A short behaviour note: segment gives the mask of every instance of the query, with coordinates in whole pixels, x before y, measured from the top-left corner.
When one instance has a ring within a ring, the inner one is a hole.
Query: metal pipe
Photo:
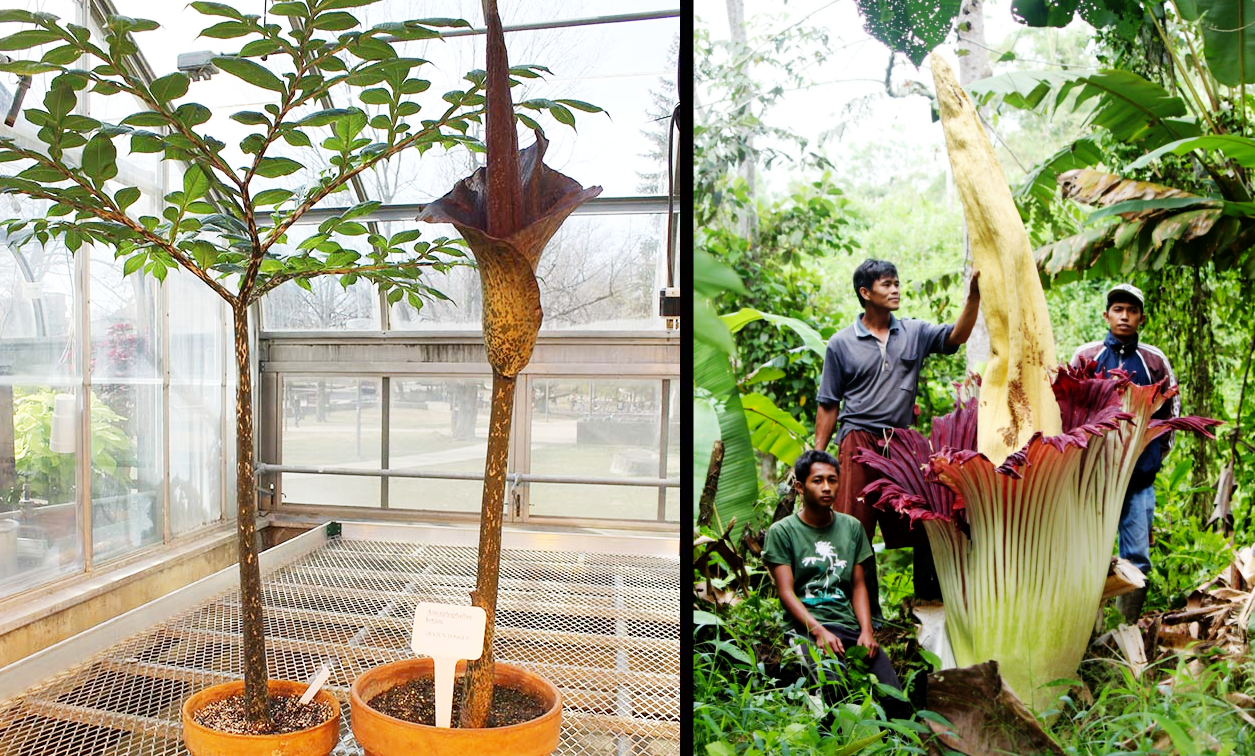
[[[667,212],[667,197],[660,196],[644,196],[595,198],[578,207],[572,214],[576,215],[663,214]],[[385,222],[412,222],[426,206],[426,203],[402,203],[398,204],[384,204],[370,213],[355,219],[360,222],[370,221]],[[329,218],[338,216],[350,208],[339,207],[337,208],[314,208],[309,210],[292,225],[297,226],[315,224],[319,224]]]
[[[356,476],[365,477],[390,477],[427,479],[482,480],[482,473],[441,472],[398,469],[365,469],[319,466],[301,466],[270,464],[257,465],[258,474],[276,472],[300,474]],[[586,477],[512,473],[508,476],[511,483],[559,483],[601,485],[620,485],[650,487],[664,486],[678,489],[680,478],[624,477]]]
[[[648,11],[634,13],[620,14],[513,25],[503,27],[504,32],[544,30],[570,27],[674,18],[681,16],[681,10],[676,9]],[[482,35],[486,33],[486,28],[459,29],[440,33],[443,38]],[[386,41],[394,42],[398,40],[394,37],[385,37]]]

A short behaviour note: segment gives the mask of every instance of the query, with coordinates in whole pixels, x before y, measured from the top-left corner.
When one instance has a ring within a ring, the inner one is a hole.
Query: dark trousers
[[[801,653],[808,677],[812,684],[820,684],[819,669],[812,652],[823,654],[814,645],[813,640],[796,632],[789,632],[790,636]],[[882,647],[868,664],[869,670],[881,684],[900,690],[901,686],[886,652]],[[834,680],[829,673],[826,677],[826,684],[821,685],[821,694],[826,705],[831,709],[839,704],[845,692],[844,677],[848,668],[843,658],[837,661],[843,678]],[[886,715],[889,719],[903,719],[911,716],[911,708],[909,704],[886,695],[878,697]],[[827,629],[834,633],[847,651],[857,645],[858,632],[838,625],[824,625]],[[830,728],[834,724],[835,710],[826,721],[825,726]]]
[[[884,649],[879,649],[876,655],[868,664],[870,672],[883,684],[900,690],[901,686],[887,654]],[[814,647],[813,639],[795,632],[790,633],[799,646],[808,672],[808,677],[814,682],[818,682],[818,669],[807,645]],[[847,651],[857,645],[859,632],[839,625],[825,625],[824,627],[835,634]],[[842,670],[846,670],[846,664],[843,659],[840,664]]]
[[[854,430],[843,438],[839,448],[839,465],[841,473],[836,509],[859,519],[870,541],[874,539],[876,528],[878,523],[887,548],[913,547],[914,579],[914,596],[922,600],[942,600],[929,542],[922,525],[911,528],[907,516],[874,507],[874,500],[863,500],[861,494],[863,487],[884,476],[878,471],[853,459],[854,455],[860,448],[877,449],[875,436],[868,431]],[[874,624],[878,627],[883,621],[879,600],[878,581],[873,559],[862,563]]]

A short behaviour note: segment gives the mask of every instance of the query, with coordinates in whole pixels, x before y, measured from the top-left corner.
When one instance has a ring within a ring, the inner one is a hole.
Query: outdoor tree
[[[426,61],[403,54],[402,42],[439,38],[441,28],[469,26],[462,20],[432,19],[382,23],[365,29],[350,11],[378,0],[302,0],[269,6],[270,23],[223,3],[193,2],[195,11],[221,20],[203,29],[204,38],[246,40],[237,54],[214,57],[216,67],[269,99],[262,109],[237,112],[229,117],[250,130],[234,150],[204,129],[212,111],[189,98],[191,79],[182,71],[149,79],[135,63],[136,35],[159,28],[153,21],[116,15],[106,18],[99,40],[89,30],[46,13],[0,10],[0,22],[19,25],[19,30],[0,39],[0,51],[44,50],[38,57],[4,63],[0,70],[21,76],[51,75],[41,106],[27,107],[24,117],[38,129],[36,141],[0,138],[0,162],[9,164],[0,191],[48,202],[44,216],[6,222],[3,230],[44,243],[58,236],[73,253],[93,244],[113,250],[127,274],[139,273],[163,280],[175,268],[195,277],[224,300],[232,312],[238,386],[236,399],[238,534],[247,714],[254,726],[265,727],[267,678],[255,526],[256,514],[249,311],[264,295],[289,280],[308,290],[312,279],[332,275],[346,288],[361,279],[375,284],[390,304],[405,299],[416,308],[432,293],[422,280],[422,272],[465,262],[461,241],[442,237],[421,241],[419,231],[407,229],[390,235],[371,233],[361,220],[381,204],[371,199],[344,208],[304,234],[296,225],[305,213],[342,191],[363,174],[405,150],[480,149],[468,130],[484,115],[483,72],[468,73],[463,87],[437,97],[425,94],[432,83],[420,75]],[[153,153],[184,166],[181,186],[155,201],[160,212],[137,217],[129,212],[141,198],[141,189],[119,183],[119,149],[135,154]],[[135,102],[137,109],[113,123],[75,112],[88,94]],[[300,188],[273,183],[316,163],[315,154],[328,166]],[[535,66],[500,72],[499,88],[513,77],[537,77]],[[556,102],[532,108],[551,108],[563,120],[571,111]],[[348,238],[366,237],[367,252],[351,247]],[[331,97],[347,90],[354,99],[336,106]],[[493,117],[512,123],[509,105]],[[370,117],[361,105],[376,106]]]

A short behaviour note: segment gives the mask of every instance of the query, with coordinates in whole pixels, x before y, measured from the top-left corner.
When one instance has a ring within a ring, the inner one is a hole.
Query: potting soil
[[[368,705],[374,710],[402,720],[431,726],[435,726],[435,707],[434,680],[430,678],[419,678],[401,684],[379,694],[368,701]],[[494,690],[486,727],[501,727],[517,724],[538,718],[545,713],[544,702],[524,692],[504,686],[496,686]],[[458,727],[463,694],[461,680],[454,687],[452,715],[452,727]]]
[[[221,732],[256,735],[289,733],[314,727],[330,719],[333,713],[330,705],[315,700],[307,704],[300,704],[297,696],[270,696],[266,703],[272,726],[268,728],[251,723],[245,715],[244,698],[242,694],[218,700],[206,705],[193,715],[194,721],[208,728]]]

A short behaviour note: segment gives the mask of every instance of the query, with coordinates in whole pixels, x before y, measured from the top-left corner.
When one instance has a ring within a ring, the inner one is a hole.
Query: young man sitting
[[[863,527],[857,518],[833,510],[838,490],[837,460],[825,451],[808,450],[798,458],[794,467],[796,485],[803,501],[802,509],[769,527],[761,557],[769,566],[782,603],[796,633],[807,638],[825,654],[844,656],[848,648],[858,645],[867,648],[870,670],[883,684],[900,689],[897,677],[886,655],[879,650],[874,634],[868,593],[862,563],[873,556],[873,551]]]

